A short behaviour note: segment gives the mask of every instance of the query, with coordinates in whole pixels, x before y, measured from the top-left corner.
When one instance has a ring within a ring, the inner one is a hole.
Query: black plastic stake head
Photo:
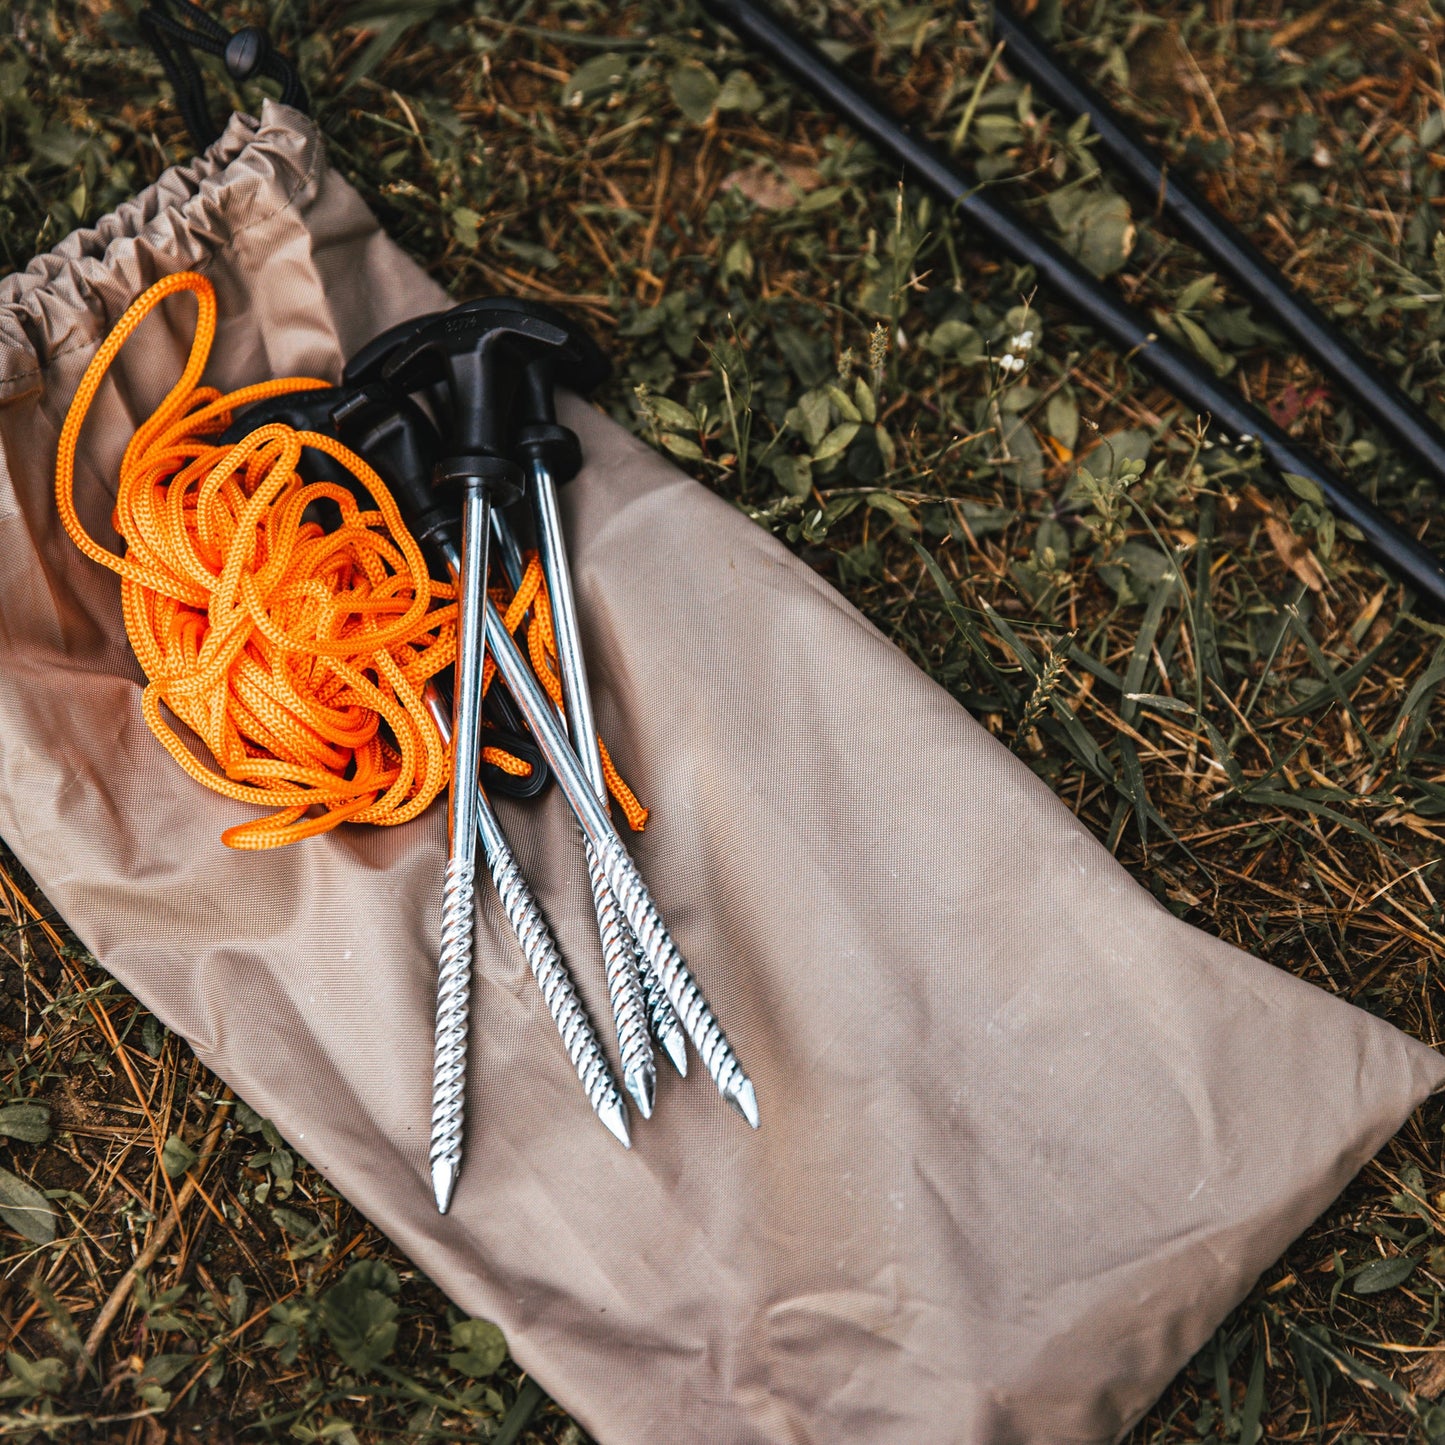
[[[518,427],[516,452],[526,460],[541,461],[557,484],[571,480],[581,468],[583,454],[576,434],[556,421],[555,388],[559,384],[584,396],[596,390],[610,375],[609,363],[590,335],[576,321],[541,303],[516,301],[509,303],[519,311],[543,319],[567,332],[567,340],[561,347],[534,354],[527,359],[516,404]]]
[[[554,388],[559,385],[585,396],[595,391],[611,375],[610,363],[587,331],[574,319],[547,304],[510,297],[490,297],[467,303],[467,310],[491,316],[498,325],[546,326],[564,337],[545,346],[507,341],[503,347],[515,353],[521,373],[512,408],[515,427],[513,451],[524,459],[542,460],[557,483],[570,480],[581,467],[581,448],[576,435],[556,422]],[[347,377],[356,366],[358,377],[377,369],[377,357],[384,343],[394,347],[410,339],[417,327],[405,322],[379,337],[352,361]]]
[[[392,326],[371,339],[346,361],[343,373],[343,384],[358,387],[381,381],[385,367],[400,346],[410,341],[420,329],[437,319],[443,312],[433,312],[410,318]]]
[[[407,396],[395,394],[381,382],[366,387],[342,386],[298,391],[267,399],[245,410],[218,438],[219,445],[232,445],[262,425],[276,423],[337,438],[372,465],[395,497],[413,532],[423,544],[436,532],[455,521],[455,514],[443,515],[429,481],[441,449],[440,436],[421,408]],[[346,486],[364,506],[373,502],[356,477],[330,454],[313,447],[305,447],[297,469],[308,481],[323,481]]]
[[[400,391],[418,391],[442,382],[447,386],[449,419],[447,447],[434,473],[437,487],[483,491],[500,506],[520,495],[523,473],[508,451],[508,414],[518,370],[517,358],[529,359],[538,352],[562,347],[568,339],[566,330],[527,313],[482,301],[470,302],[429,319],[397,347],[381,369],[384,380]]]

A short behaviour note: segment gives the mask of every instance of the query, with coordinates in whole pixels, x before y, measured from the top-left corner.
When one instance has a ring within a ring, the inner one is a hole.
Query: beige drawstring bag
[[[431,1034],[445,822],[441,806],[401,829],[344,828],[275,853],[229,853],[219,835],[245,812],[188,780],[146,731],[115,578],[76,552],[53,512],[53,462],[59,428],[85,363],[129,302],[163,273],[196,268],[217,286],[222,322],[210,380],[227,388],[281,373],[337,377],[343,358],[385,326],[446,301],[326,164],[317,130],[298,112],[268,102],[260,122],[236,116],[213,150],[0,284],[0,832],[88,948],[467,1310],[501,1323],[518,1360],[605,1445],[1051,1445],[1112,1440],[1137,1417],[1255,1279],[1445,1076],[1437,1054],[1375,1019],[1176,920],[1151,899],[1029,771],[780,544],[599,414],[573,401],[563,418],[581,434],[588,466],[564,494],[600,726],[653,815],[634,852],[675,935],[755,1081],[764,1125],[755,1134],[718,1100],[702,1068],[662,1079],[660,1108],[625,1153],[593,1119],[494,897],[481,895],[466,1161],[451,1215],[436,1215],[427,1170]],[[121,449],[182,369],[193,312],[179,299],[145,322],[103,387],[82,440],[77,492],[84,523],[105,538]],[[608,1011],[579,837],[556,790],[536,805],[502,804],[503,820],[596,1020]],[[880,781],[871,743],[901,734],[900,772]]]

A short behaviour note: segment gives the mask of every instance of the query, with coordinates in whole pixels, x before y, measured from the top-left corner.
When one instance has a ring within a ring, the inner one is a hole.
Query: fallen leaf
[[[48,1244],[56,1237],[56,1223],[54,1210],[47,1198],[26,1181],[0,1167],[0,1221],[36,1244]]]
[[[1282,508],[1258,489],[1253,483],[1247,483],[1242,490],[1244,499],[1263,516],[1266,533],[1277,555],[1302,583],[1314,593],[1323,593],[1326,581],[1324,572],[1306,541],[1292,530]]]
[[[707,66],[685,61],[673,70],[669,78],[669,87],[679,108],[689,120],[698,125],[705,124],[712,115],[720,93],[720,85],[714,73]]]
[[[1269,402],[1269,410],[1272,418],[1279,427],[1286,428],[1298,418],[1303,408],[1303,399],[1299,391],[1293,384],[1288,384],[1279,396]]]
[[[0,1109],[0,1134],[25,1142],[37,1144],[46,1142],[50,1134],[50,1111],[47,1106],[32,1102],[11,1104]]]
[[[1445,1355],[1437,1354],[1422,1362],[1416,1367],[1419,1373],[1413,1387],[1416,1394],[1435,1401],[1445,1392]]]
[[[1373,1259],[1351,1277],[1351,1288],[1356,1295],[1365,1296],[1395,1288],[1406,1281],[1415,1270],[1417,1261],[1406,1255]]]
[[[508,1350],[504,1336],[496,1325],[480,1319],[468,1319],[457,1322],[451,1329],[453,1343],[458,1347],[457,1352],[450,1355],[448,1361],[452,1368],[473,1378],[483,1378],[494,1373],[507,1358]]]
[[[1277,555],[1302,583],[1313,592],[1322,594],[1326,579],[1320,565],[1304,539],[1293,532],[1286,521],[1271,512],[1264,520],[1266,533]]]
[[[758,162],[733,172],[724,179],[723,187],[737,190],[762,210],[784,210],[796,205],[803,197],[821,184],[822,177],[815,168],[799,163],[782,163]]]
[[[610,52],[592,58],[582,64],[565,85],[562,94],[563,106],[578,107],[587,101],[611,94],[624,85],[629,76],[630,64],[625,56]]]
[[[1317,407],[1327,399],[1327,393],[1323,387],[1315,387],[1304,393],[1292,384],[1287,384],[1279,396],[1269,401],[1269,410],[1272,418],[1280,428],[1288,428],[1306,412]]]

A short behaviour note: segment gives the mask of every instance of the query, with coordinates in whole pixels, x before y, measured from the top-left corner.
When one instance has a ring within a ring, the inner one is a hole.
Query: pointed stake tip
[[[624,1075],[624,1082],[628,1092],[634,1100],[643,1118],[650,1119],[654,1108],[656,1092],[656,1071],[650,1064],[633,1070]]]
[[[754,1130],[760,1128],[760,1119],[754,1087],[749,1079],[745,1077],[726,1094],[729,1102]]]
[[[615,1097],[598,1108],[597,1115],[606,1128],[622,1143],[623,1147],[630,1150],[631,1146],[626,1107],[620,1098]]]
[[[434,1196],[439,1214],[445,1215],[449,1209],[457,1177],[457,1167],[451,1160],[442,1159],[434,1162],[431,1170]]]
[[[662,1049],[680,1076],[686,1078],[688,1066],[685,1035],[681,1027],[677,1026],[670,1029],[659,1039]]]

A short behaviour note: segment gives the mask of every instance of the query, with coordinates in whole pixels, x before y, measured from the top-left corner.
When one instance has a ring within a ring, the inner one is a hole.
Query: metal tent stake
[[[605,808],[607,793],[582,652],[554,482],[546,462],[539,455],[528,459],[528,478],[556,637],[569,737],[592,788]],[[600,923],[609,989],[618,1026],[624,1081],[646,1117],[650,1117],[656,1080],[649,1030],[649,1016],[643,982],[635,965],[630,932],[603,874],[595,849],[589,841],[585,846],[588,874]]]
[[[443,1213],[448,1210],[461,1163],[474,920],[474,879],[478,813],[483,663],[483,621],[490,503],[485,493],[470,489],[464,503],[458,590],[458,650],[453,719],[453,773],[449,803],[449,855],[444,875],[434,1051],[430,1163],[436,1207]]]
[[[660,981],[622,919],[629,946],[633,949],[653,1036],[680,1076],[686,1076],[688,1068],[685,1033]],[[520,587],[523,574],[520,545],[502,513],[493,511],[494,535],[502,547],[503,567],[514,590]],[[605,794],[598,791],[605,808],[608,802]],[[602,920],[599,905],[599,930]],[[615,899],[610,904],[615,909]]]
[[[460,309],[419,328],[394,361],[398,370],[420,383],[445,384],[453,402],[449,450],[437,464],[432,484],[443,499],[460,492],[462,504],[461,546],[455,560],[458,608],[449,858],[444,879],[434,1061],[431,1172],[437,1208],[447,1212],[461,1165],[474,907],[474,870],[480,790],[481,712],[486,614],[492,609],[486,591],[491,509],[519,495],[522,471],[506,453],[504,406],[510,356],[502,343],[555,344],[560,332]]]

